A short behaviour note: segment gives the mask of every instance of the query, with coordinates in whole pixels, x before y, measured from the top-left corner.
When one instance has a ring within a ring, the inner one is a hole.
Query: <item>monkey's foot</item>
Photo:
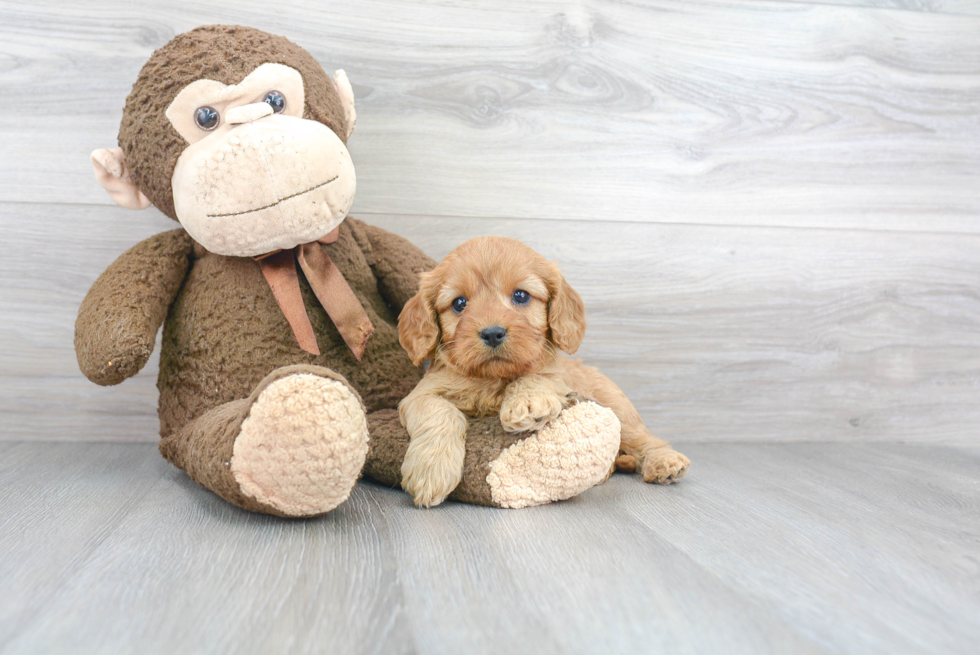
[[[366,417],[359,400],[347,385],[340,381],[307,373],[284,376],[265,387],[252,405],[235,441],[230,469],[243,494],[287,516],[309,516],[324,513],[338,506],[347,499],[359,476],[368,450],[368,434]]]
[[[605,480],[620,449],[620,422],[612,411],[593,402],[581,402],[562,411],[560,415],[539,431],[502,451],[490,465],[490,471],[486,479],[494,504],[509,508],[521,508],[570,498]]]

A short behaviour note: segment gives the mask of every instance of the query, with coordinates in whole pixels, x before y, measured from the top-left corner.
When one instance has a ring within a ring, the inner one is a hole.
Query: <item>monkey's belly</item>
[[[159,378],[161,435],[166,436],[219,404],[246,397],[269,372],[286,365],[303,363],[325,366],[343,375],[360,394],[369,412],[394,407],[420,381],[422,370],[415,368],[398,343],[397,328],[376,288],[369,289],[374,278],[370,270],[343,271],[375,327],[361,362],[357,361],[301,276],[301,286],[306,306],[322,354],[316,356],[301,350],[256,263],[246,259],[206,256],[194,262],[164,324]]]

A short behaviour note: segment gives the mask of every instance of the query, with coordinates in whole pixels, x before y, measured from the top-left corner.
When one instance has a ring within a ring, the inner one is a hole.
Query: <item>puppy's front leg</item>
[[[445,398],[418,388],[400,402],[399,412],[402,423],[410,435],[410,443],[401,468],[403,489],[413,497],[416,506],[431,507],[442,503],[461,481],[464,461],[467,420],[461,411]]]
[[[567,397],[571,390],[566,387],[563,382],[537,374],[531,374],[519,378],[508,385],[505,389],[500,411],[501,426],[508,432],[521,432],[539,430],[558,415],[567,404]]]

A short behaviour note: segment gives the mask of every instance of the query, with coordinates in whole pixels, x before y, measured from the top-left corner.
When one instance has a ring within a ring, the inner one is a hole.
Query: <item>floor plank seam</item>
[[[774,617],[788,632],[797,636],[821,651],[826,652],[824,644],[814,640],[813,636],[799,630],[799,626],[794,625],[789,618],[781,614],[767,602],[764,599],[742,593],[738,588],[704,565],[687,552],[668,540],[659,537],[654,529],[624,507],[620,505],[620,514],[625,513],[629,521],[655,536],[664,546],[668,548],[684,561],[695,567],[705,575],[711,578],[721,587],[732,593],[736,597],[740,597],[755,607],[761,614]]]
[[[132,515],[142,504],[144,500],[149,494],[157,489],[167,476],[167,469],[161,469],[160,475],[152,484],[140,485],[144,490],[142,494],[137,493],[121,510],[112,515],[112,527],[100,535],[87,549],[81,557],[72,559],[64,568],[64,572],[58,585],[49,590],[46,596],[44,605],[48,605],[62,593],[77,576],[81,575],[87,564],[95,558],[96,554],[102,552],[110,538],[120,530],[124,525],[126,518]],[[29,632],[30,627],[45,617],[43,613],[39,613],[28,620],[18,624],[8,643],[13,643],[19,635]]]
[[[980,237],[980,231],[907,229],[865,228],[850,226],[821,226],[808,223],[796,224],[741,223],[682,221],[628,220],[621,219],[597,221],[593,219],[566,216],[556,217],[544,217],[442,214],[425,214],[367,211],[360,211],[353,209],[350,215],[357,218],[388,217],[423,220],[474,221],[513,221],[542,223],[546,225],[557,221],[592,224],[660,226],[665,227],[716,228],[723,229],[758,229],[808,231],[832,233],[884,234],[895,235],[944,235],[974,237]],[[116,211],[115,205],[103,203],[29,201],[13,200],[0,200],[0,205],[44,205],[62,207],[103,208]]]
[[[778,4],[790,4],[799,5],[805,7],[811,6],[816,7],[879,12],[920,14],[924,14],[938,16],[953,16],[971,18],[975,19],[980,18],[977,14],[957,11],[941,10],[926,10],[907,7],[869,5],[856,5],[840,4],[831,2],[784,0],[770,0]]]

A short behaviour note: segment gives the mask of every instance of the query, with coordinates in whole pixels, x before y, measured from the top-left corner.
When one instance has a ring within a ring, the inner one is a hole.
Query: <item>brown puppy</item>
[[[467,422],[465,416],[487,416],[499,413],[503,428],[511,433],[540,430],[576,397],[594,401],[613,410],[621,422],[621,449],[635,461],[646,482],[668,484],[684,476],[690,461],[647,430],[629,399],[615,384],[596,369],[558,355],[558,348],[571,355],[578,349],[585,332],[584,306],[579,294],[568,285],[557,266],[517,240],[499,237],[481,237],[464,242],[429,273],[423,274],[419,292],[404,307],[399,318],[399,340],[416,365],[429,358],[432,365],[418,386],[399,404],[400,418],[412,438],[402,468],[402,486],[421,506],[439,505],[461,480]]]

